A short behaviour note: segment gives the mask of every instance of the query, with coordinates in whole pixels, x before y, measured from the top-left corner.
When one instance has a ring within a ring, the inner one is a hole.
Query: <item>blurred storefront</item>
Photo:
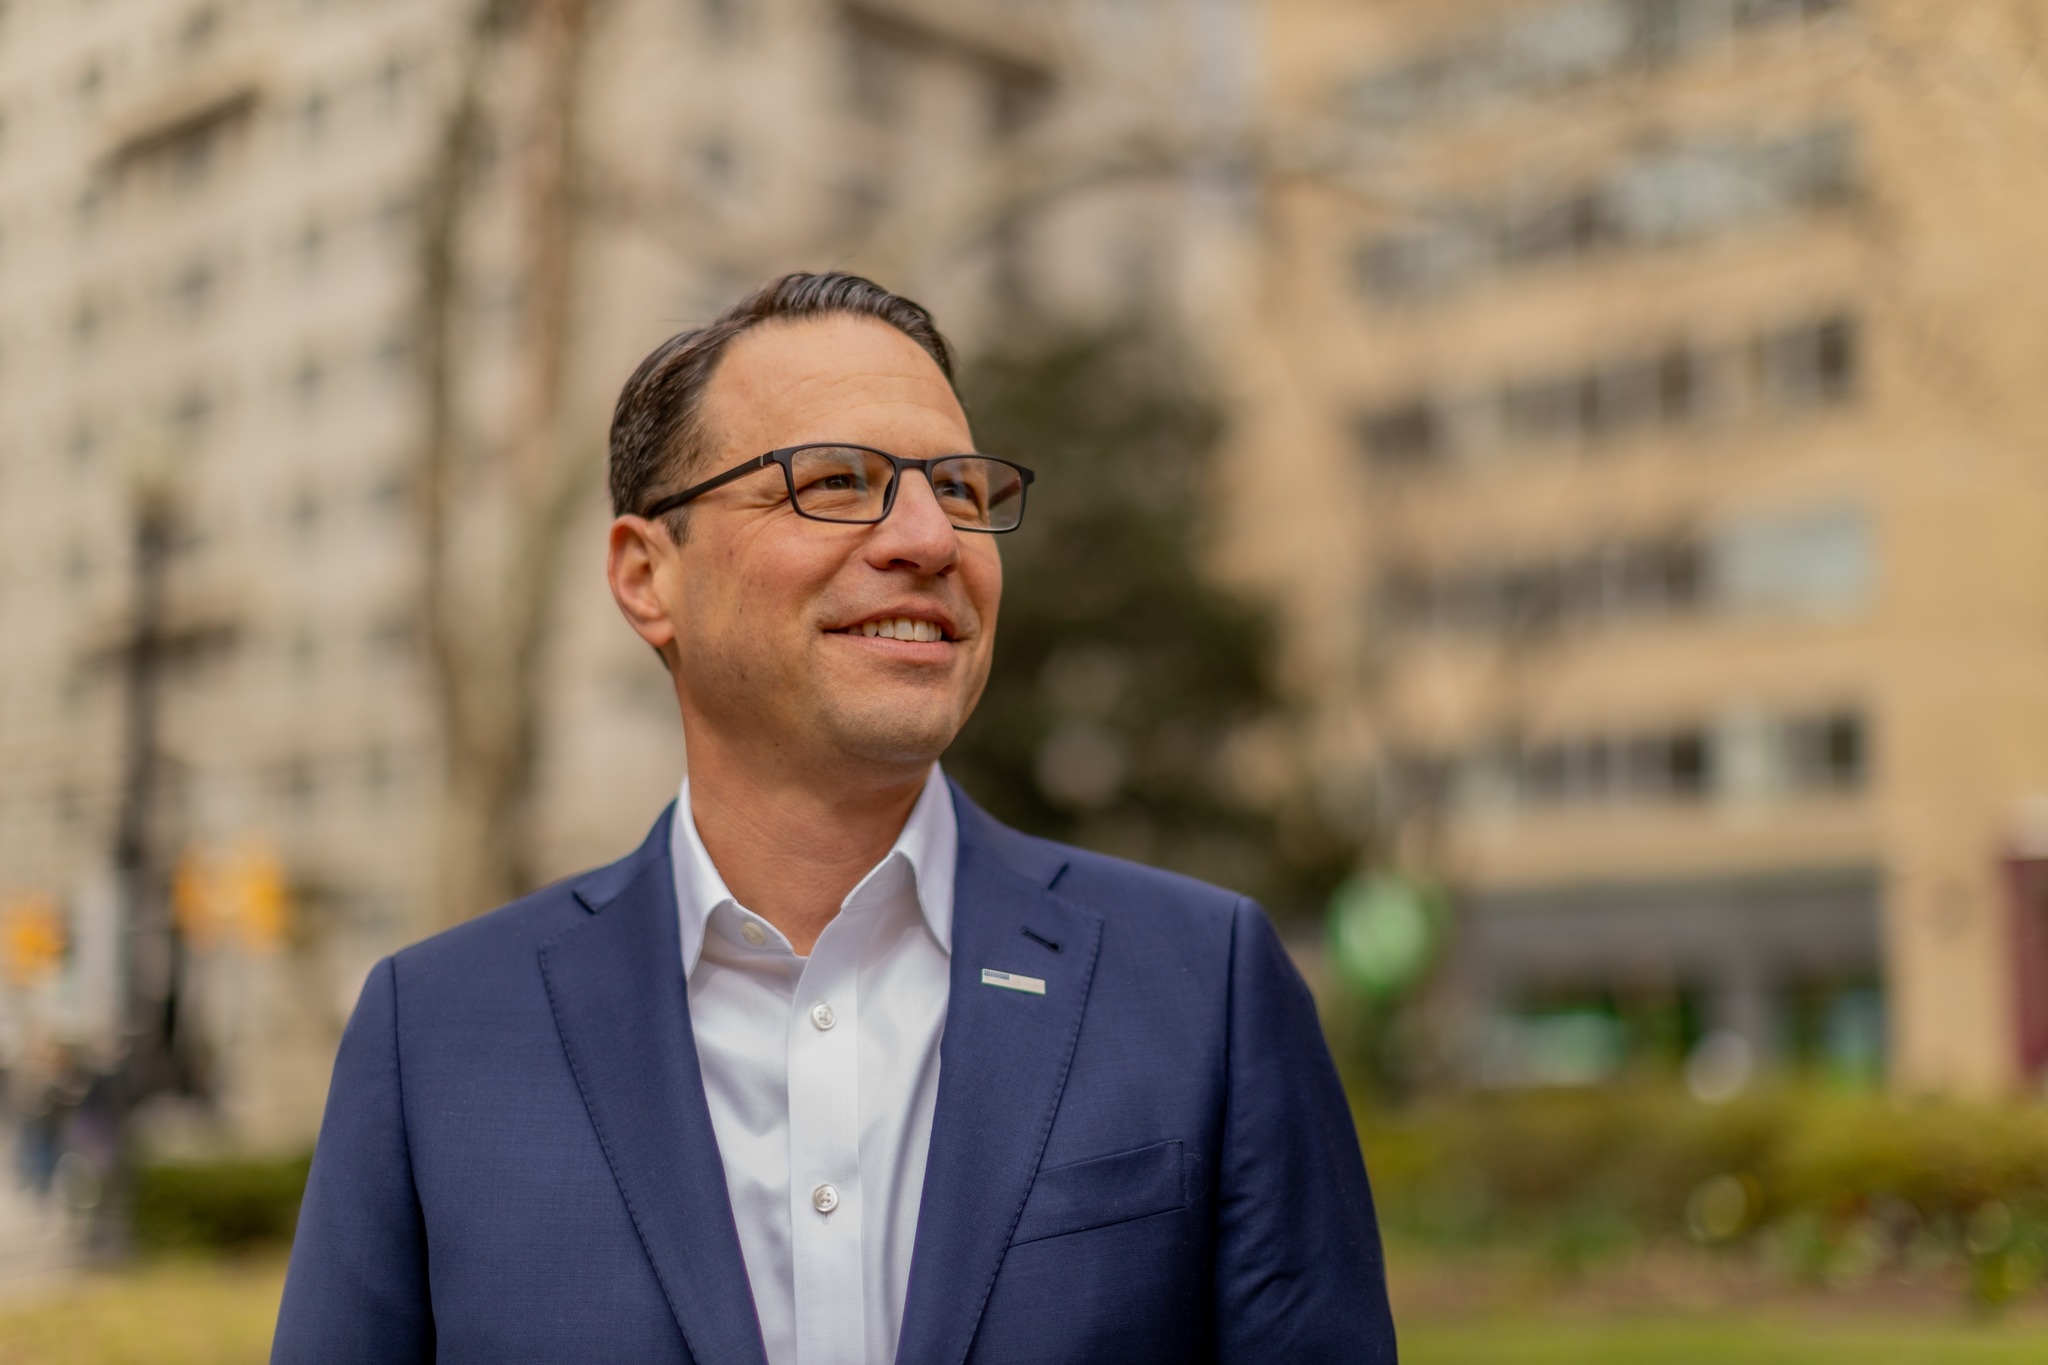
[[[2048,959],[2030,928],[2019,952],[2005,859],[2020,810],[2048,784],[2048,477],[2037,455],[2048,427],[2035,332],[2048,297],[2035,226],[2048,193],[2048,103],[2029,8],[1853,0],[1514,0],[1370,5],[1274,0],[1268,74],[1277,125],[1300,146],[1347,148],[1330,172],[1275,181],[1260,346],[1250,348],[1231,563],[1290,602],[1291,663],[1322,715],[1317,748],[1335,790],[1366,790],[1389,847],[1458,890],[1456,990],[1479,1021],[1463,1063],[1481,1079],[1598,1074],[1629,1047],[1743,1046],[1757,1063],[1887,1074],[1905,1089],[1993,1092],[2029,1082],[2042,1066]]]

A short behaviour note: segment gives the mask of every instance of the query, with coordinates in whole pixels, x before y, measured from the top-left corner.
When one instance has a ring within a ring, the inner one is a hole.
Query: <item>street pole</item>
[[[161,803],[164,769],[160,740],[164,684],[171,646],[166,625],[168,567],[175,530],[175,508],[167,488],[152,482],[139,490],[134,511],[130,622],[120,652],[124,707],[123,748],[114,859],[121,900],[124,975],[122,1029],[116,1070],[102,1088],[112,1133],[112,1162],[96,1213],[91,1251],[106,1258],[123,1255],[132,1247],[132,1205],[135,1189],[133,1113],[147,1096],[177,1087],[184,1078],[177,1063],[178,987],[182,964],[167,893],[166,861],[161,846]]]

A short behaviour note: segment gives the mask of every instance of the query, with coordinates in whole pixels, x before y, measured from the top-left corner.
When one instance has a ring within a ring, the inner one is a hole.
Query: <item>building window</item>
[[[301,488],[294,497],[289,507],[289,518],[295,534],[306,538],[317,531],[323,512],[323,503],[316,491],[310,488]]]
[[[65,556],[63,570],[65,581],[73,587],[83,586],[92,577],[94,565],[90,552],[81,541],[73,541],[68,548]]]
[[[1051,80],[1035,75],[1005,72],[992,78],[989,90],[989,133],[993,142],[1004,143],[1014,140],[1040,119],[1051,104]]]
[[[1365,294],[1382,303],[1414,302],[1442,296],[1483,279],[1552,263],[1585,261],[1620,251],[1665,248],[1736,230],[1764,220],[1834,207],[1852,194],[1855,180],[1853,131],[1832,121],[1774,141],[1732,136],[1699,139],[1625,161],[1600,179],[1521,200],[1460,205],[1437,210],[1420,226],[1375,237],[1362,248],[1358,277]]]
[[[327,129],[331,102],[325,91],[316,89],[303,96],[296,109],[295,118],[301,141],[308,146],[316,146],[323,140]]]
[[[738,37],[744,14],[744,0],[697,0],[701,11],[705,31],[720,44],[730,44]]]
[[[1841,795],[1861,790],[1869,780],[1869,746],[1865,719],[1851,708],[1759,717],[1737,712],[1718,725],[1695,723],[1631,730],[1598,730],[1488,746],[1455,766],[1458,798],[1465,804],[1507,801],[1532,808],[1596,804],[1691,805],[1712,801]]]
[[[1702,548],[1688,536],[1668,536],[1610,543],[1572,554],[1435,571],[1404,567],[1389,571],[1381,583],[1380,600],[1387,625],[1397,629],[1525,635],[1636,619],[1678,616],[1699,610],[1707,603],[1710,581]]]
[[[1831,318],[1820,322],[1796,327],[1760,338],[1756,350],[1760,387],[1768,400],[1784,408],[1842,402],[1853,396],[1859,364],[1858,334],[1853,318]]]
[[[214,412],[214,400],[204,387],[194,384],[183,389],[172,402],[169,413],[170,422],[174,430],[187,439],[198,436],[210,422]]]
[[[87,63],[81,70],[75,82],[75,94],[81,107],[89,112],[96,109],[105,90],[106,78],[104,65],[96,58]]]
[[[403,58],[394,54],[387,57],[379,67],[376,78],[376,98],[381,111],[387,115],[395,114],[403,108],[410,80],[410,67]]]
[[[1362,423],[1362,433],[1366,450],[1372,461],[1381,466],[1404,467],[1429,464],[1442,456],[1445,446],[1442,419],[1436,407],[1426,400],[1415,400],[1366,417]]]
[[[418,619],[409,611],[400,610],[386,614],[373,624],[368,634],[368,643],[373,654],[381,659],[402,661],[409,659],[415,654],[421,635]]]
[[[904,92],[910,76],[910,61],[898,43],[857,25],[847,33],[844,61],[848,104],[854,113],[878,126],[891,126],[899,122],[905,111]]]
[[[1789,720],[1783,725],[1780,741],[1783,767],[1788,785],[1794,790],[1821,794],[1856,790],[1865,784],[1868,776],[1868,748],[1862,716],[1846,711]]]
[[[307,276],[316,275],[324,259],[328,243],[328,232],[323,222],[316,217],[305,222],[293,241],[292,250],[298,269]]]
[[[376,228],[388,239],[399,240],[410,234],[414,223],[413,202],[411,196],[403,192],[392,192],[381,199],[375,211]]]
[[[1353,117],[1385,127],[1458,117],[1500,102],[1549,93],[1635,70],[1664,66],[1728,42],[1745,29],[1819,18],[1846,7],[1847,0],[1566,0],[1489,26],[1479,35],[1372,72],[1349,84],[1344,101]]]
[[[372,510],[379,518],[394,519],[409,511],[412,503],[413,483],[404,473],[394,471],[381,476],[369,491],[368,499]]]
[[[380,796],[389,792],[395,784],[395,764],[389,747],[380,744],[370,746],[365,752],[363,758],[364,785],[371,796]]]
[[[179,318],[185,320],[195,319],[205,312],[213,297],[217,278],[216,270],[207,260],[192,260],[179,271],[172,281],[169,291],[174,313]]]
[[[1856,320],[1838,316],[1761,334],[1738,346],[1711,348],[1669,342],[1615,354],[1570,371],[1510,379],[1498,388],[1445,399],[1410,396],[1365,414],[1359,421],[1360,445],[1370,464],[1388,470],[1420,470],[1451,466],[1494,444],[1513,451],[1578,450],[1709,423],[1736,409],[1766,414],[1852,401],[1856,393],[1861,351]]]
[[[1596,427],[1598,400],[1598,375],[1589,373],[1508,384],[1502,395],[1503,427],[1506,439],[1513,444],[1582,443]]]
[[[188,192],[195,190],[207,180],[214,166],[217,135],[215,128],[195,130],[167,149],[166,163],[170,182],[175,189]]]
[[[1735,609],[1829,611],[1854,610],[1866,601],[1874,574],[1874,554],[1868,517],[1860,508],[1840,507],[1758,516],[1732,521],[1714,533],[1709,553],[1713,595],[1718,602]]]
[[[413,341],[409,331],[394,329],[383,336],[377,343],[371,356],[372,364],[384,378],[394,383],[402,383],[411,379],[414,374]]]
[[[312,807],[318,795],[318,781],[313,762],[305,755],[293,755],[280,766],[279,783],[281,795],[292,804],[301,808]]]
[[[890,186],[879,174],[863,171],[848,174],[840,186],[842,231],[857,235],[870,229],[888,212],[893,198]]]
[[[696,184],[705,191],[713,194],[729,191],[737,180],[737,154],[731,137],[723,131],[709,135],[697,142],[690,157]]]
[[[1516,803],[1535,807],[1599,803],[1649,804],[1698,802],[1711,794],[1714,782],[1714,757],[1708,733],[1700,726],[1680,726],[1665,730],[1586,734],[1542,740],[1497,751],[1479,763],[1506,777],[1508,793]]]
[[[323,361],[316,355],[308,354],[302,358],[291,374],[290,385],[295,401],[306,408],[320,402],[327,380],[327,370]]]
[[[217,8],[207,6],[196,10],[187,16],[179,32],[179,46],[183,55],[188,59],[200,57],[213,46],[222,26],[221,14]]]
[[[72,344],[79,349],[88,349],[98,337],[101,323],[101,316],[97,305],[88,299],[80,299],[72,311],[69,329]]]
[[[66,444],[67,456],[74,467],[84,466],[90,462],[99,447],[99,436],[96,428],[88,419],[81,417],[74,421]]]
[[[1869,520],[1859,508],[1830,508],[1736,520],[1703,536],[1683,534],[1611,542],[1559,556],[1441,569],[1396,565],[1383,574],[1378,596],[1384,624],[1393,629],[1490,634],[1527,632],[1679,617],[1702,612],[1851,611],[1866,602],[1875,571]]]

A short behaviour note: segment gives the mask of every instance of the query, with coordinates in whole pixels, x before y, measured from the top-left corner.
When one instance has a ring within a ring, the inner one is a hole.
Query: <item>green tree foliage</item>
[[[310,1168],[310,1157],[146,1164],[137,1174],[134,1207],[135,1240],[140,1249],[156,1252],[233,1251],[261,1245],[289,1245]]]
[[[948,770],[999,818],[1034,833],[1170,868],[1256,896],[1283,917],[1312,913],[1354,856],[1300,792],[1247,790],[1240,759],[1252,738],[1284,732],[1286,713],[1271,676],[1272,628],[1266,614],[1205,578],[1199,554],[1211,516],[1210,470],[1222,423],[1188,360],[1146,328],[1129,327],[1094,333],[1034,331],[969,367],[961,384],[980,448],[1017,459],[1038,471],[1024,527],[1003,539],[1005,588],[993,674],[975,717],[947,757]]]

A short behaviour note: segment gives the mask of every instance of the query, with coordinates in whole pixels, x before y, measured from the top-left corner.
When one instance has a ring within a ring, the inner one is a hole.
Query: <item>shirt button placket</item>
[[[866,1334],[862,1227],[866,1213],[859,1161],[859,1007],[857,974],[868,926],[851,914],[827,926],[803,967],[787,1030],[792,1252],[798,1365],[852,1365],[862,1358]]]

